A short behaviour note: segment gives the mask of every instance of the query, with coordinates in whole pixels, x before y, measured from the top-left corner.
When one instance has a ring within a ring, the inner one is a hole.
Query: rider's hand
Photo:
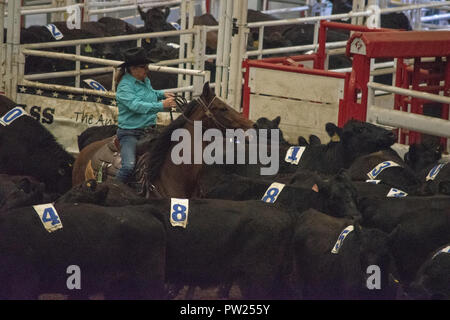
[[[164,92],[164,96],[165,98],[169,98],[174,97],[174,93]]]
[[[172,97],[170,97],[162,101],[163,103],[163,107],[166,109],[171,109],[172,107],[176,107],[176,103],[174,98]]]

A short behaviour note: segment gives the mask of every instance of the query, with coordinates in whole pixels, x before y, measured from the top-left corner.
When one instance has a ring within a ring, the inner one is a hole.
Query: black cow
[[[408,295],[415,299],[450,300],[450,255],[448,245],[446,245],[433,252],[432,254],[421,267],[414,281],[408,288]]]
[[[189,205],[188,223],[186,229],[171,226],[168,217],[170,213],[170,200],[151,201],[151,205],[159,212],[160,218],[166,226],[167,238],[167,279],[169,283],[205,287],[235,282],[239,285],[244,298],[280,298],[286,294],[286,275],[289,271],[291,260],[290,246],[292,235],[292,222],[289,214],[272,206],[259,201],[235,201],[202,199],[198,200],[191,199]]]
[[[306,148],[303,153],[298,164],[298,168],[306,169],[327,174],[335,174],[342,168],[349,168],[355,159],[360,156],[369,154],[381,150],[389,148],[395,141],[395,135],[389,131],[371,124],[354,120],[350,120],[343,128],[341,138],[339,142],[333,142],[326,145],[313,145]]]
[[[364,181],[368,179],[373,179],[380,180],[384,184],[401,190],[411,195],[428,195],[431,193],[424,191],[425,187],[421,181],[416,176],[412,170],[405,164],[401,158],[393,149],[389,148],[390,149],[383,150],[356,158],[349,169],[349,174],[353,180]],[[376,175],[376,177],[371,177],[370,174]],[[382,167],[387,167],[383,170],[380,172]],[[379,169],[375,169],[380,165]],[[396,163],[400,166],[395,166]]]
[[[278,116],[272,120],[269,120],[269,119],[265,117],[261,117],[257,119],[254,125],[255,129],[264,129],[268,130],[267,133],[268,139],[271,139],[271,134],[270,130],[277,129],[278,129],[279,133],[279,141],[280,145],[291,146],[284,138],[283,133],[279,127],[280,122],[282,117]]]
[[[0,126],[0,173],[15,175],[29,175],[44,183],[46,187],[46,192],[57,193],[63,193],[71,188],[72,166],[74,162],[74,158],[68,153],[64,149],[60,144],[56,142],[55,138],[46,128],[33,118],[28,116],[22,116],[17,119],[8,126]],[[4,115],[17,105],[5,96],[0,96],[0,114]]]
[[[0,277],[2,284],[0,288],[0,298],[5,299],[36,299],[40,293],[56,292],[79,298],[85,298],[102,291],[106,299],[160,299],[165,297],[164,288],[165,249],[166,239],[162,224],[151,213],[149,206],[139,206],[112,208],[101,207],[89,204],[56,204],[55,208],[59,218],[51,210],[44,213],[43,219],[62,223],[62,229],[48,233],[34,208],[28,207],[11,210],[0,216]],[[81,289],[70,290],[67,286],[69,274],[67,272],[68,266],[78,266],[81,273]]]
[[[450,197],[446,196],[435,196],[431,197],[407,197],[398,199],[394,198],[384,199],[368,198],[359,200],[359,208],[363,218],[361,222],[363,226],[378,228],[386,232],[396,231],[392,252],[396,261],[402,281],[407,284],[412,281],[420,266],[426,260],[428,253],[440,246],[450,242]]]
[[[305,299],[392,299],[395,295],[395,291],[389,282],[389,275],[395,272],[395,265],[389,252],[390,240],[387,234],[377,229],[361,228],[354,220],[332,217],[311,209],[302,214],[297,222],[294,238],[294,245],[296,281],[295,286],[300,289],[301,296]],[[354,225],[354,229],[344,240],[336,254],[331,252],[344,229],[350,225]],[[368,267],[375,266],[379,267],[380,281],[378,289],[369,289],[371,282],[370,276],[374,271]]]
[[[356,207],[357,193],[345,171],[344,170],[328,181],[318,181],[314,189],[310,187],[300,187],[287,184],[281,191],[274,190],[265,195],[271,183],[266,180],[261,180],[251,179],[235,175],[225,176],[223,181],[217,183],[216,187],[206,193],[205,198],[217,198],[233,200],[258,200],[263,199],[267,202],[272,202],[281,209],[291,212],[296,216],[307,209],[312,208],[334,216],[345,217],[358,217],[359,213]],[[294,182],[296,177],[291,177]],[[279,182],[277,179],[272,182]],[[274,196],[277,195],[276,202]]]
[[[292,236],[292,222],[288,213],[260,201],[232,201],[207,199],[199,200],[190,199],[186,229],[179,227],[173,227],[170,223],[171,204],[169,199],[148,201],[147,211],[164,223],[167,234],[167,248],[166,281],[176,287],[187,285],[206,287],[232,283],[234,281],[240,285],[243,296],[247,298],[260,298],[279,297],[285,294],[286,285],[284,276],[288,273],[290,266],[290,240]],[[103,183],[94,188],[91,181],[68,193],[71,197],[62,197],[58,202],[96,201],[109,206],[113,200],[118,205],[117,199],[108,195],[105,200],[103,195],[105,187]],[[112,192],[117,195],[118,190]],[[122,201],[129,201],[122,197]]]
[[[58,198],[54,203],[90,203],[105,206],[116,207],[134,205],[141,205],[147,203],[146,199],[136,194],[136,192],[128,186],[117,181],[106,180],[105,182],[99,183],[92,179],[73,187],[63,195]]]
[[[12,176],[4,174],[0,174],[0,211],[4,211],[19,207],[33,205],[43,203],[45,185],[32,177],[22,176]]]
[[[173,31],[177,29],[174,26],[166,21],[170,13],[170,7],[154,7],[149,9],[145,13],[138,5],[138,10],[144,23],[144,28],[138,28],[138,33],[149,33],[154,32]],[[174,36],[170,37],[162,37],[163,41],[174,43],[179,43],[179,36]]]
[[[442,154],[442,146],[439,144],[432,141],[425,141],[419,144],[414,144],[410,145],[409,150],[404,157],[405,161],[412,169],[420,181],[425,184],[426,190],[434,194],[440,193],[450,195],[450,167],[445,163],[440,161]]]

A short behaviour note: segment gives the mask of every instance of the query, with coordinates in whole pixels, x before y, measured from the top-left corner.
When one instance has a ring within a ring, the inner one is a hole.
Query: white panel
[[[282,98],[254,95],[250,95],[250,110],[249,119],[255,120],[261,117],[265,117],[271,120],[278,116],[281,117],[280,127],[286,140],[293,144],[297,143],[298,136],[303,136],[307,139],[310,134],[315,134],[321,139],[322,143],[326,143],[330,140],[325,130],[325,123],[330,122],[337,124],[338,116],[338,103],[334,104],[323,104]]]
[[[262,94],[274,96],[286,97],[311,101],[317,101],[327,103],[338,103],[339,99],[343,98],[344,79],[290,72],[285,72],[276,70],[257,68],[252,67],[250,70],[249,85],[252,93]]]

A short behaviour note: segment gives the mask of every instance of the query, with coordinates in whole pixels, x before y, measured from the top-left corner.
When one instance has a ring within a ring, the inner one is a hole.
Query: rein
[[[217,96],[214,96],[214,97],[208,105],[204,102],[202,98],[200,97],[196,99],[196,102],[201,105],[204,111],[205,115],[213,121],[219,128],[226,129],[226,127],[217,120],[214,115],[210,110],[210,108]],[[189,124],[194,125],[194,121],[193,121],[186,117],[183,110],[181,106],[185,105],[187,104],[187,100],[183,97],[179,96],[175,96],[175,100],[177,107],[175,107],[179,110],[181,110],[181,114],[184,118]]]

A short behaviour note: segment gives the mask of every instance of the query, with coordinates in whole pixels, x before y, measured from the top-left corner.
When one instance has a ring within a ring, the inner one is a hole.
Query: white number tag
[[[92,79],[84,79],[86,80],[82,80],[92,88],[95,90],[100,91],[107,91],[104,87],[103,85],[96,81]]]
[[[393,167],[400,166],[400,165],[392,161],[386,161],[381,163],[371,170],[367,175],[368,175],[370,179],[374,179],[384,170],[388,168]]]
[[[303,147],[297,146],[293,146],[295,147],[290,147],[286,153],[285,160],[286,162],[297,165],[299,162],[301,158],[304,151],[305,151],[306,147],[302,146]]]
[[[386,197],[393,197],[397,198],[406,197],[408,194],[405,192],[401,190],[395,188],[391,188]]]
[[[171,225],[175,227],[175,226],[179,226],[185,228],[187,224],[188,220],[189,203],[189,199],[188,199],[171,198],[170,220]]]
[[[445,165],[446,164],[439,164],[437,165],[431,169],[426,178],[426,181],[433,180],[434,180],[440,171]]]
[[[28,115],[27,114],[23,108],[19,107],[15,107],[6,113],[4,116],[0,118],[0,124],[4,126],[6,126],[10,124],[15,120],[24,115]]]
[[[49,31],[55,39],[56,40],[61,40],[63,37],[63,35],[57,27],[53,24],[52,24],[45,25]]]
[[[178,23],[174,22],[170,22],[171,25],[177,30],[181,30],[181,27]]]
[[[47,204],[37,205],[33,206],[34,209],[39,216],[40,219],[46,230],[50,233],[63,228],[59,215],[58,215],[56,210],[53,205],[54,204],[49,203],[51,204]]]
[[[337,254],[342,246],[344,241],[348,234],[354,230],[354,226],[352,225],[350,225],[343,230],[339,236],[337,241],[332,250],[331,253],[336,254]]]
[[[276,182],[271,184],[265,193],[262,199],[261,200],[267,203],[274,203],[277,199],[283,188],[284,188],[285,184],[277,183]]]
[[[438,252],[433,255],[432,259],[433,259],[438,255],[442,253],[445,253],[450,254],[450,246],[448,246],[444,248],[443,249],[438,251]]]
[[[380,180],[375,180],[369,179],[365,181],[368,183],[377,184],[378,184],[382,181]]]

